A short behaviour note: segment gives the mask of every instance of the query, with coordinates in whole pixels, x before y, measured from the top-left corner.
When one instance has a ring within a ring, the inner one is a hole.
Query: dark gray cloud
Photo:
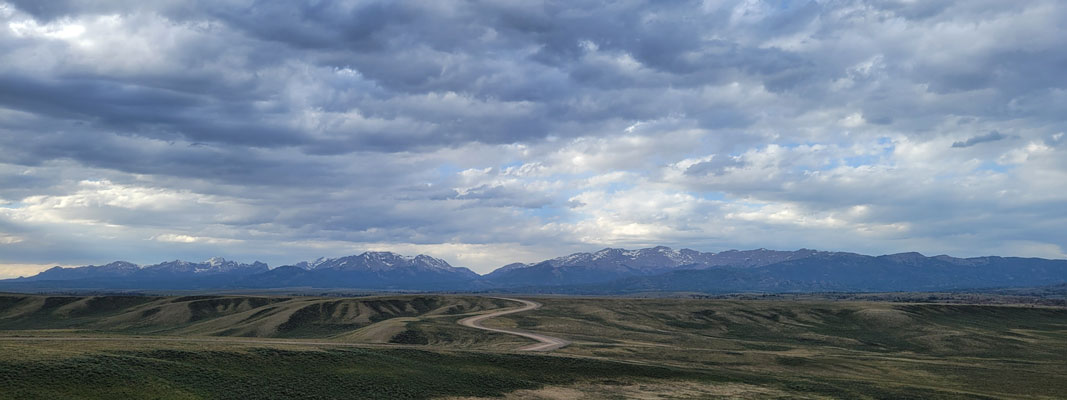
[[[986,134],[974,136],[963,141],[959,141],[953,142],[952,147],[955,148],[964,148],[973,146],[978,144],[1003,140],[1011,138],[1013,136],[1007,136],[996,131],[992,131]]]
[[[700,176],[701,175],[721,175],[725,173],[727,168],[741,168],[745,165],[744,161],[727,156],[715,155],[711,160],[699,162],[688,167],[685,171],[686,175]]]

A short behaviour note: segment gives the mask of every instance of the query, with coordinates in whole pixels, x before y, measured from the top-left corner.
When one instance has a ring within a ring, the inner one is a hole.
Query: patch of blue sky
[[[524,214],[529,216],[538,218],[546,222],[576,222],[581,218],[565,206],[548,205],[543,207],[524,209]]]
[[[439,176],[446,177],[455,175],[467,169],[468,168],[463,168],[455,164],[446,162],[439,165],[435,169],[439,175]],[[516,168],[526,164],[522,161],[512,161],[500,165],[496,168],[500,171],[515,167]]]
[[[874,165],[878,163],[881,159],[883,155],[867,154],[851,157],[845,157],[843,160],[845,165],[852,167],[858,167],[868,165]]]
[[[844,165],[855,168],[856,167],[879,164],[892,155],[895,150],[895,145],[886,138],[880,138],[877,143],[882,146],[881,151],[874,153],[865,154],[852,157],[846,157],[842,160]],[[835,165],[824,169],[829,169],[838,166],[836,162]]]
[[[604,191],[608,193],[615,193],[621,191],[627,190],[632,188],[635,186],[633,183],[623,182],[611,182],[604,187]]]
[[[0,202],[0,208],[15,209],[23,208],[26,205],[22,202]]]
[[[804,146],[813,146],[818,143],[803,141],[805,142],[788,142],[774,143],[777,145],[784,148],[791,149],[795,149]],[[733,155],[735,154],[730,154]]]
[[[520,160],[517,160],[509,162],[500,165],[500,170],[505,170],[509,168],[515,168],[520,167],[525,164],[526,164],[524,161]]]
[[[1008,165],[1000,164],[996,162],[992,161],[985,161],[975,168],[975,171],[987,171],[999,173],[1007,173],[1015,167],[1012,165]]]
[[[436,169],[440,176],[451,176],[463,171],[464,169],[456,165],[449,163],[443,163],[438,165]]]
[[[695,193],[700,198],[705,200],[716,201],[727,201],[725,193],[716,191],[714,192],[705,192]]]

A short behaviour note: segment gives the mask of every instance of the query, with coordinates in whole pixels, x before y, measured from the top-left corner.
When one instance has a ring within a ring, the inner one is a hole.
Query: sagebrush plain
[[[11,294],[0,298],[0,398],[464,398],[472,397],[561,398],[1058,398],[1067,393],[1067,308],[1036,304],[954,304],[899,301],[833,301],[815,297],[763,300],[751,299],[523,297],[543,304],[540,309],[488,319],[486,326],[537,332],[567,339],[570,345],[546,354],[516,351],[532,342],[517,336],[471,329],[457,324],[464,317],[519,306],[502,298],[459,295],[401,295],[350,297],[270,296],[67,296]]]

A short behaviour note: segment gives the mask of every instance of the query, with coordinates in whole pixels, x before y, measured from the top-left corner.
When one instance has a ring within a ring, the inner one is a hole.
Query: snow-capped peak
[[[419,268],[441,270],[450,270],[455,269],[447,261],[426,255],[407,256],[385,251],[369,251],[362,254],[331,259],[320,258],[312,262],[297,264],[300,266],[304,266],[308,269],[330,269],[363,270],[381,271],[398,268]]]
[[[101,268],[122,269],[129,270],[136,270],[142,268],[139,265],[124,261],[116,261],[111,263],[101,266]]]

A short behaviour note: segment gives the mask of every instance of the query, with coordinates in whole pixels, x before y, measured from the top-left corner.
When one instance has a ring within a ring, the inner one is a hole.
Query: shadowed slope
[[[488,310],[499,306],[494,300],[470,297],[442,296],[420,296],[349,298],[204,296],[170,297],[124,296],[78,297],[17,295],[0,297],[0,330],[43,330],[56,329],[137,334],[262,337],[327,338],[346,334],[377,323],[403,317],[421,317]]]

